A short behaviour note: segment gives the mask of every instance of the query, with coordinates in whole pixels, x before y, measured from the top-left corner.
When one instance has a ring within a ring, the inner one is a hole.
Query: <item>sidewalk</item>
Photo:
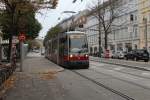
[[[15,74],[16,80],[14,83],[13,87],[5,93],[4,100],[64,100],[63,97],[63,96],[60,91],[63,91],[62,87],[61,89],[61,84],[60,84],[55,76],[56,73],[60,71],[63,71],[63,68],[59,67],[56,65],[47,60],[43,57],[35,57],[31,54],[28,54],[27,58],[24,61],[23,72],[16,72]]]

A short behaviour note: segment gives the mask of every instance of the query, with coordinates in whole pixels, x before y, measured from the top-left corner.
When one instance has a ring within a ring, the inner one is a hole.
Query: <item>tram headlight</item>
[[[70,57],[71,58],[74,56],[71,54]]]
[[[88,53],[87,55],[86,53],[85,57],[89,57]]]

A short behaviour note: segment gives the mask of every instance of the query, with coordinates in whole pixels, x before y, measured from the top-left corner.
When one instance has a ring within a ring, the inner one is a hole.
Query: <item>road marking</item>
[[[89,62],[93,65],[103,66],[107,64],[95,62]]]
[[[119,67],[113,69],[116,70],[118,71],[123,69],[125,68]]]
[[[91,65],[93,66],[89,67],[92,69],[96,69],[96,66]]]
[[[141,74],[145,76],[150,76],[150,73],[146,72],[148,73],[145,72]]]

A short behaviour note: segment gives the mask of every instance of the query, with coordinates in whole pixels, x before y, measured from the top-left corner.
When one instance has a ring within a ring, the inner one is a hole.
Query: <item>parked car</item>
[[[41,52],[41,55],[44,55],[44,52]]]
[[[34,49],[33,52],[37,53],[41,52],[37,49]]]
[[[113,53],[112,54],[112,58],[117,59],[123,59],[125,54],[126,54],[126,53],[122,51],[118,51]]]
[[[140,50],[133,50],[129,52],[125,55],[125,58],[126,60],[131,59],[136,61],[140,60],[144,60],[146,62],[150,61],[149,60],[149,54],[147,50],[143,49],[138,49]]]

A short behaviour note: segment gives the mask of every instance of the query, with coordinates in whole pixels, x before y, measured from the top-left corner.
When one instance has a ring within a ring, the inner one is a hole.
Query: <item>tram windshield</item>
[[[70,35],[69,41],[70,53],[84,53],[88,52],[87,38],[86,35],[80,35],[76,34],[78,35]]]

